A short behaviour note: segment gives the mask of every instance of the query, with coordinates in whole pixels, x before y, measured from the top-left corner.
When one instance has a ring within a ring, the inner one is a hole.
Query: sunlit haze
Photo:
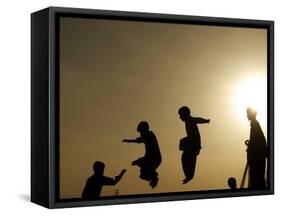
[[[227,179],[231,176],[235,177],[239,186],[246,162],[245,140],[249,139],[250,125],[246,115],[246,108],[251,106],[258,110],[257,118],[266,137],[267,132],[266,121],[267,34],[266,29],[159,23],[77,18],[64,18],[60,19],[60,171],[60,198],[79,198],[88,177],[93,174],[92,165],[98,159],[106,164],[104,176],[114,177],[123,169],[128,169],[123,179],[115,186],[104,186],[101,196],[112,196],[119,189],[119,195],[224,189],[228,188]],[[135,138],[139,136],[136,128],[139,122],[146,120],[157,137],[163,160],[158,169],[159,179],[158,186],[152,190],[147,182],[139,179],[139,168],[131,166],[131,162],[144,155],[144,146],[130,143],[122,143],[123,138]],[[186,135],[184,124],[179,118],[178,109],[182,106],[189,106],[192,116],[210,119],[211,123],[198,125],[201,134],[202,148],[197,160],[197,165],[194,179],[185,185],[181,184],[184,176],[181,164],[181,153],[178,141]]]
[[[267,79],[266,75],[264,76],[257,76],[241,78],[242,79],[237,82],[237,84],[234,88],[233,93],[234,91],[234,96],[233,105],[237,114],[238,119],[244,118],[246,111],[245,111],[247,107],[251,107],[255,109],[258,113],[258,118],[263,126],[265,126],[267,121]]]

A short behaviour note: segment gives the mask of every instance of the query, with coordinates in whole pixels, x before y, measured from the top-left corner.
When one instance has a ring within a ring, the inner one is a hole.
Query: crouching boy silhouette
[[[105,164],[104,163],[100,161],[96,161],[93,165],[93,169],[94,173],[91,177],[89,177],[82,193],[82,200],[94,200],[99,198],[103,186],[106,185],[115,185],[119,182],[126,171],[125,169],[122,170],[120,174],[113,179],[114,178],[107,177],[103,175],[104,173]]]

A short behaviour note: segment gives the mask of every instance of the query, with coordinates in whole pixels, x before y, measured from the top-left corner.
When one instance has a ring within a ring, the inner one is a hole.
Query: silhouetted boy
[[[236,179],[234,177],[230,177],[228,180],[228,184],[229,188],[233,191],[236,191],[237,190],[237,186]]]
[[[94,174],[90,177],[88,179],[82,193],[82,200],[92,200],[97,199],[101,196],[100,195],[102,188],[102,186],[107,185],[116,185],[120,180],[127,170],[123,169],[120,174],[113,179],[105,176],[103,176],[104,172],[105,165],[104,163],[100,161],[96,161],[93,166],[93,168]]]
[[[267,153],[266,140],[259,123],[256,119],[257,112],[253,109],[248,107],[247,112],[247,117],[250,122],[250,139],[245,141],[245,143],[248,147],[247,152],[247,157],[249,168],[249,187],[252,189],[265,189],[266,185],[265,180],[265,169],[266,159]]]
[[[192,117],[190,114],[190,110],[188,107],[184,106],[177,111],[181,120],[185,123],[185,125],[187,136],[180,140],[180,150],[183,151],[182,158],[182,165],[185,176],[185,179],[183,180],[183,184],[185,184],[191,180],[193,179],[195,171],[196,165],[197,156],[199,155],[201,147],[201,139],[199,131],[197,124],[209,123],[210,121],[209,119],[205,119],[196,117]]]
[[[149,124],[144,121],[139,123],[137,127],[137,131],[140,133],[140,137],[139,137],[135,139],[124,139],[123,142],[132,143],[144,143],[145,147],[145,153],[144,157],[142,157],[132,162],[132,165],[136,165],[140,167],[140,175],[139,177],[144,180],[149,181],[152,188],[156,187],[158,182],[158,174],[156,170],[159,166],[160,165],[162,160],[160,151],[157,139],[155,135],[152,131],[149,130]]]

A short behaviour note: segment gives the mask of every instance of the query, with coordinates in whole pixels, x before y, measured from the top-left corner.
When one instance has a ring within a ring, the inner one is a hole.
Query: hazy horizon
[[[244,141],[249,138],[250,127],[246,115],[246,106],[257,105],[259,120],[265,136],[267,136],[267,97],[267,29],[159,23],[62,17],[60,21],[60,150],[60,198],[80,197],[87,178],[93,174],[92,169],[93,162],[99,160],[106,164],[105,176],[114,177],[124,168],[128,170],[122,180],[115,186],[104,186],[101,196],[112,195],[117,188],[120,195],[222,189],[228,188],[227,179],[232,176],[236,178],[239,186],[246,162],[246,155]],[[157,136],[163,160],[158,169],[159,181],[157,188],[152,189],[147,182],[139,179],[139,168],[131,166],[131,162],[144,154],[144,145],[124,144],[121,139],[139,137],[136,128],[138,123],[144,120],[148,121],[152,130]],[[179,151],[179,140],[186,135],[184,124],[179,118],[177,113],[180,106],[189,106],[192,116],[211,119],[210,124],[199,125],[202,143],[202,149],[197,160],[197,166],[194,179],[185,186],[181,182],[184,177],[181,165],[181,151]],[[251,85],[252,81],[259,86]]]

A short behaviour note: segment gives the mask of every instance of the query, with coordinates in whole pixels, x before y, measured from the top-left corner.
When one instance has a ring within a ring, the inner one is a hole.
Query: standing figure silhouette
[[[185,123],[186,133],[187,133],[187,137],[182,138],[180,141],[180,150],[183,151],[182,158],[181,157],[183,170],[185,175],[185,179],[183,179],[183,184],[185,184],[191,180],[193,179],[195,171],[196,165],[197,156],[199,155],[201,147],[201,139],[199,130],[197,124],[209,123],[210,121],[209,119],[205,119],[197,117],[192,117],[189,108],[185,106],[182,106],[178,111],[179,116],[181,120]]]
[[[104,163],[100,161],[96,161],[93,165],[93,169],[94,173],[91,177],[89,177],[82,193],[82,200],[94,200],[99,198],[102,188],[102,186],[107,185],[115,185],[119,182],[126,171],[125,169],[122,170],[120,174],[113,179],[109,177],[107,177],[103,175],[104,173],[105,164]]]
[[[250,122],[250,139],[245,141],[245,143],[248,147],[247,152],[247,157],[249,168],[249,188],[254,189],[265,189],[266,185],[265,180],[265,169],[266,159],[267,153],[266,140],[259,123],[256,119],[257,112],[253,109],[251,108],[247,108],[247,117]]]
[[[159,166],[161,163],[162,159],[157,139],[155,135],[152,131],[149,130],[149,124],[145,121],[143,121],[139,123],[137,127],[137,131],[140,133],[140,137],[139,137],[135,139],[124,139],[123,142],[130,143],[136,143],[141,144],[142,142],[145,146],[145,155],[142,157],[132,162],[132,165],[135,166],[135,165],[140,167],[140,175],[139,177],[144,180],[149,181],[151,187],[153,188],[157,186],[158,182],[158,174],[156,170]]]

